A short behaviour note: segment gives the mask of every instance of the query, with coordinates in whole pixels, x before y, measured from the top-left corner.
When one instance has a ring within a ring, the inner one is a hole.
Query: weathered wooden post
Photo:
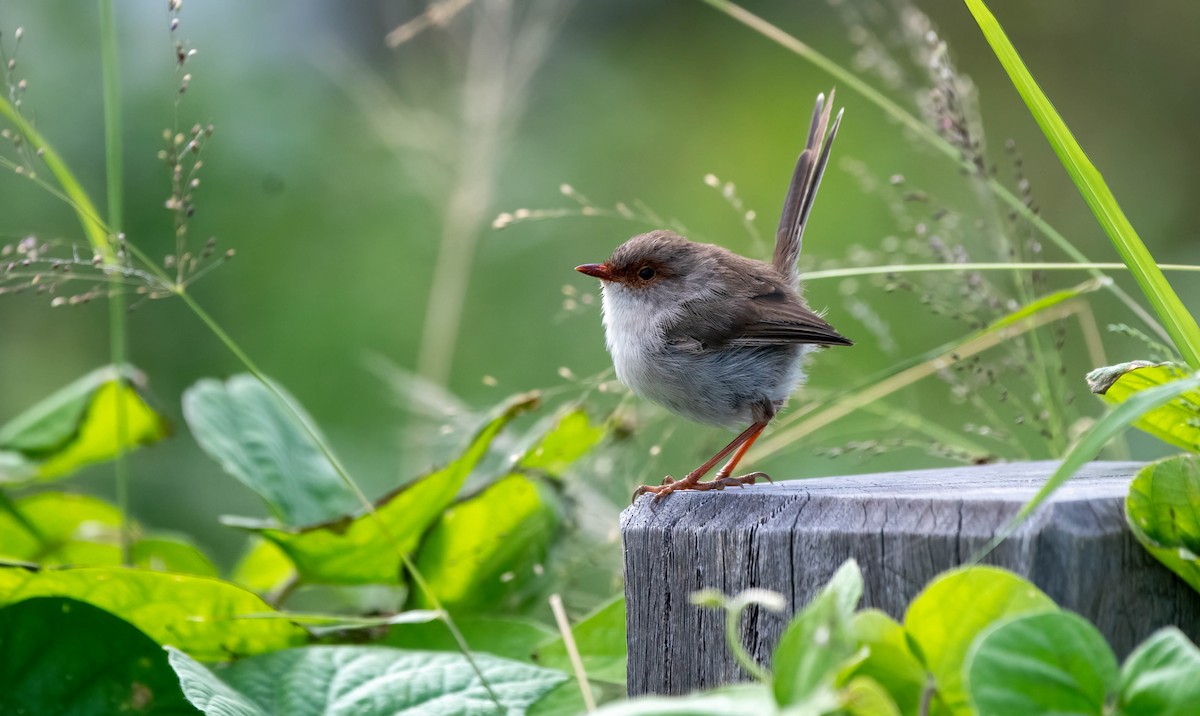
[[[1053,472],[1056,462],[1034,462],[815,479],[709,492],[676,493],[656,504],[646,497],[625,511],[622,522],[627,604],[629,694],[676,693],[747,679],[725,648],[723,613],[693,607],[688,597],[698,589],[715,588],[730,594],[752,587],[776,590],[787,597],[791,612],[805,605],[847,557],[858,560],[865,577],[863,607],[877,607],[900,619],[908,602],[938,573],[961,564],[986,545]],[[1121,658],[1157,627],[1175,623],[1195,641],[1200,635],[1200,596],[1136,543],[1124,520],[1124,499],[1139,463],[1097,462],[1088,466],[985,561],[1028,577],[1060,605],[1079,613],[1097,625]],[[759,660],[768,660],[788,617],[752,608],[743,623],[743,643]]]

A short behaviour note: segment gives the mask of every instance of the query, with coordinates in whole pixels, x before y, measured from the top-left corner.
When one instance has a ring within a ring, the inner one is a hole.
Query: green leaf
[[[964,667],[967,654],[974,640],[986,628],[1001,619],[1020,614],[1038,613],[1057,610],[1054,602],[1032,584],[1017,575],[995,567],[976,566],[949,571],[936,578],[910,603],[904,622],[906,633],[916,647],[915,651],[934,678],[938,699],[948,712],[959,714],[969,713],[964,682]]]
[[[862,577],[856,562],[852,559],[845,562],[816,597],[792,621],[786,629],[774,653],[773,659],[775,700],[780,706],[789,707],[803,705],[821,712],[837,705],[838,701],[834,687],[837,673],[858,650],[851,627],[851,621],[863,589]]]
[[[453,619],[473,653],[482,652],[505,658],[528,661],[538,645],[553,637],[555,633],[550,627],[525,619],[465,615]],[[386,645],[400,648],[458,652],[459,648],[445,623],[438,621],[419,624],[404,624],[393,627],[383,641]],[[567,671],[555,663],[543,663],[541,665]]]
[[[867,656],[851,668],[846,677],[867,677],[883,686],[893,699],[900,712],[906,716],[915,716],[918,712],[923,691],[928,679],[925,669],[910,648],[907,636],[902,626],[882,611],[872,609],[859,612],[854,615],[851,626],[856,643],[868,650]]]
[[[1099,172],[1091,162],[1051,103],[1028,70],[996,19],[982,0],[964,0],[1008,75],[1080,192],[1118,251],[1188,365],[1194,370],[1200,370],[1200,326],[1188,311],[1170,285],[1125,215]]]
[[[528,594],[528,587],[537,581],[550,547],[559,533],[561,518],[557,495],[540,480],[512,473],[474,496],[447,508],[430,530],[419,549],[416,562],[429,587],[446,609],[455,612],[486,611],[518,606]],[[410,592],[410,605],[415,608],[434,608],[428,596],[422,589]]]
[[[967,688],[978,716],[1006,716],[1010,714],[1054,714],[1058,716],[1102,716],[1118,675],[1117,659],[1098,630],[1079,615],[1064,610],[1021,616],[1000,623],[977,639],[966,664]]]
[[[571,629],[588,679],[626,684],[627,643],[626,636],[626,603],[623,595],[617,595],[585,617]],[[563,639],[559,636],[539,646],[534,659],[540,664],[565,671],[571,671],[571,664]]]
[[[1147,465],[1139,471],[1132,482],[1126,501],[1126,518],[1135,536],[1152,555],[1182,578],[1196,590],[1200,592],[1200,457],[1181,455]]]
[[[246,550],[236,564],[231,575],[231,580],[259,594],[266,594],[280,588],[284,584],[295,578],[296,572],[294,565],[285,553],[273,542],[257,537],[251,537]]]
[[[161,647],[131,625],[94,606],[71,599],[37,597],[0,609],[0,694],[0,714],[54,714],[58,716],[107,716],[121,712],[166,716],[197,713],[184,698],[176,678]]]
[[[120,511],[114,506],[95,497],[57,492],[42,492],[14,501],[7,512],[0,512],[0,559],[35,563],[44,565],[113,566],[123,564],[119,541]],[[216,568],[208,558],[193,545],[182,538],[164,535],[152,535],[137,539],[132,546],[134,565],[150,569],[216,577]]]
[[[149,570],[171,572],[197,576],[218,577],[218,570],[209,558],[187,538],[182,536],[162,534],[137,539],[132,546],[132,557],[134,566]]]
[[[252,375],[235,375],[224,383],[210,379],[201,380],[186,391],[183,397],[184,416],[198,444],[229,473],[259,495],[283,525],[298,526],[335,519],[358,508],[358,502],[304,426],[316,424],[294,398],[277,386],[301,418],[297,418],[263,383]]]
[[[1087,375],[1087,382],[1092,392],[1101,395],[1106,402],[1118,404],[1128,400],[1133,394],[1187,377],[1186,367],[1173,363],[1151,363],[1144,361],[1134,361],[1094,370]],[[1193,452],[1200,452],[1200,390],[1192,390],[1181,395],[1176,399],[1146,413],[1133,423],[1136,427],[1168,443]]]
[[[901,711],[887,690],[882,685],[870,678],[861,676],[853,678],[842,690],[841,695],[843,702],[842,711],[849,716],[901,716]]]
[[[130,623],[161,644],[178,646],[200,659],[213,660],[289,647],[306,642],[307,632],[287,622],[261,619],[240,619],[240,615],[270,612],[271,608],[257,596],[232,584],[211,578],[187,576],[127,568],[96,567],[33,570],[19,567],[0,567],[0,604],[10,604],[29,598],[47,596],[74,598],[108,611]]]
[[[94,371],[46,398],[0,428],[0,482],[48,481],[68,476],[85,466],[113,459],[120,452],[129,452],[139,446],[153,444],[167,435],[170,430],[166,420],[149,406],[138,391],[145,383],[144,375],[130,367],[119,369],[109,366]],[[124,441],[119,439],[116,421],[118,407],[123,410],[125,420]]]
[[[1053,474],[1032,498],[1017,513],[1010,522],[996,537],[992,543],[993,547],[1015,531],[1047,498],[1071,477],[1087,462],[1095,458],[1111,439],[1118,435],[1143,416],[1165,404],[1200,387],[1200,372],[1185,378],[1134,393],[1093,424],[1075,443],[1063,458]]]
[[[171,666],[175,669],[188,700],[208,716],[357,716],[404,713],[455,716],[496,716],[496,707],[466,659],[460,654],[358,646],[314,646],[275,652],[241,660],[214,673],[178,650],[169,649]],[[473,658],[507,713],[515,716],[567,679],[565,674],[478,653]]]
[[[305,527],[272,527],[253,520],[224,520],[229,524],[249,529],[278,545],[293,562],[304,580],[317,583],[349,584],[396,583],[400,580],[401,560],[399,552],[412,553],[424,533],[452,502],[470,473],[484,456],[495,437],[516,416],[536,406],[538,399],[535,394],[526,394],[512,399],[475,435],[462,454],[448,465],[401,487],[375,503],[376,514],[363,513]],[[380,531],[380,522],[386,527],[387,534]]]
[[[1190,716],[1195,713],[1200,699],[1200,651],[1178,628],[1168,627],[1155,632],[1129,656],[1121,671],[1119,701],[1122,716]]]
[[[642,698],[610,704],[593,711],[591,716],[768,716],[779,713],[775,705],[771,692],[765,685],[755,684],[728,687],[712,691],[677,697],[658,697]]]
[[[518,460],[515,470],[537,472],[553,477],[561,477],[572,464],[601,442],[607,433],[605,425],[593,425],[584,409],[574,409],[559,418],[554,426],[538,439],[537,443]]]

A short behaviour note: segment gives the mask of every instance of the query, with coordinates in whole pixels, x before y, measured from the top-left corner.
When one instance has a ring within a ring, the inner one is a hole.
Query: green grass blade
[[[1183,357],[1193,370],[1200,369],[1200,326],[1183,305],[1125,215],[1099,172],[1089,159],[1049,100],[1039,87],[996,19],[982,0],[964,0],[992,48],[1059,158],[1101,225],[1107,233]]]
[[[42,151],[41,158],[62,188],[70,204],[74,208],[91,247],[108,260],[112,259],[114,253],[108,239],[108,232],[89,196],[62,159],[48,142],[37,131],[8,101],[6,97],[0,96],[0,117],[6,118],[34,149]]]

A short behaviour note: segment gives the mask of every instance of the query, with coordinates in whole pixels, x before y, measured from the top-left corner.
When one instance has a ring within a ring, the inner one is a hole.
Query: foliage
[[[184,698],[177,678],[167,662],[167,655],[153,639],[103,609],[70,598],[43,597],[30,599],[0,609],[0,673],[5,674],[5,688],[0,689],[0,714],[51,713],[61,716],[106,716],[117,713],[141,713],[165,716],[197,713]]]
[[[145,384],[145,377],[133,368],[108,366],[94,371],[49,396],[0,428],[0,483],[20,484],[32,481],[49,481],[66,477],[86,466],[112,459],[118,452],[157,442],[168,434],[167,421],[147,404],[139,389]],[[118,403],[122,404],[127,422],[123,436],[117,436],[115,419]]]
[[[185,246],[201,149],[213,128],[169,129],[163,157],[170,168],[177,251],[157,266],[123,235],[116,49],[111,0],[102,0],[109,212],[106,225],[77,177],[22,112],[10,62],[0,113],[16,132],[3,137],[29,156],[16,172],[34,180],[34,157],[48,167],[80,221],[95,257],[44,258],[39,242],[19,242],[16,251],[39,271],[4,279],[55,290],[68,281],[53,272],[83,268],[99,288],[51,305],[109,297],[113,362],[48,397],[0,430],[0,613],[0,672],[9,676],[0,711],[34,708],[69,714],[125,712],[234,714],[377,713],[564,713],[579,707],[569,675],[580,662],[576,680],[618,692],[625,677],[624,599],[614,597],[575,625],[570,641],[530,616],[544,594],[571,517],[569,472],[610,434],[576,402],[513,439],[519,416],[537,408],[538,396],[524,394],[499,405],[447,463],[370,501],[346,471],[312,416],[279,383],[272,382],[185,290],[219,258]],[[701,597],[726,608],[730,650],[761,683],[679,698],[626,701],[602,709],[609,714],[814,714],[1187,713],[1196,701],[1200,652],[1176,629],[1157,632],[1120,667],[1094,628],[1015,575],[982,566],[942,574],[913,601],[902,623],[874,610],[856,611],[863,579],[850,561],[787,627],[767,671],[735,639],[744,608],[783,601],[760,593]],[[1038,344],[1044,325],[1084,313],[1083,294],[1113,284],[1098,279],[1066,291],[1048,292],[1017,274],[1017,298],[990,292],[974,272],[960,310],[974,331],[811,404],[775,442],[782,444],[836,420],[928,375],[941,375],[969,402],[979,384],[951,376],[975,354],[1009,342],[1031,356],[1040,436],[1063,464],[1017,522],[1131,423],[1185,450],[1199,447],[1200,377],[1173,363],[1133,362],[1094,372],[1088,379],[1114,408],[1076,441],[1058,384],[1061,359]],[[147,298],[178,296],[249,372],[197,383],[183,395],[184,415],[196,441],[224,470],[260,497],[271,519],[227,518],[252,537],[228,581],[188,538],[138,527],[129,516],[123,454],[166,437],[169,425],[147,400],[144,376],[125,364],[124,286]],[[1104,183],[980,0],[966,0],[1011,77],[1192,370],[1200,367],[1200,333]],[[1195,457],[1180,457],[1147,466],[1133,483],[1126,508],[1131,528],[1156,557],[1200,590],[1200,474]],[[940,108],[956,136],[948,139],[839,66],[725,0],[707,2],[839,76],[939,150],[954,156],[988,197],[998,197],[1078,262],[1083,255],[990,174],[961,108]],[[117,460],[117,504],[65,492],[20,493],[27,486],[70,477],[87,465]],[[994,441],[1020,452],[1019,439],[967,439],[916,415],[910,423],[947,444],[940,456],[992,460]],[[292,597],[317,584],[347,592],[348,614],[312,613],[293,607]],[[173,33],[182,96],[192,77],[182,71],[192,51]],[[753,218],[727,183],[722,192],[754,235]],[[361,594],[402,595],[378,611]],[[604,214],[568,186],[583,215]],[[435,283],[435,293],[463,291],[464,280]],[[939,258],[961,273],[965,258],[948,252]],[[607,215],[630,219],[635,213],[620,204]],[[462,200],[469,205],[476,221],[488,203]],[[180,3],[171,2],[171,32],[176,33]],[[943,56],[930,66],[955,78]],[[640,206],[636,215],[666,225]]]
[[[480,672],[476,674],[465,658],[457,654],[402,650],[383,647],[338,646],[314,646],[275,652],[242,660],[215,672],[177,650],[170,649],[170,660],[188,700],[207,716],[333,716],[367,714],[419,713],[470,716],[492,716],[498,712],[483,681],[484,678],[506,714],[519,714],[567,678],[561,673],[482,654],[474,656]]]
[[[789,623],[774,657],[774,674],[764,683],[673,698],[646,698],[609,706],[597,712],[607,715],[696,713],[709,715],[770,714],[997,716],[1012,714],[1070,714],[1104,716],[1187,713],[1200,695],[1194,675],[1200,662],[1200,651],[1175,628],[1160,629],[1132,652],[1122,668],[1096,628],[1074,613],[1060,609],[1031,583],[1012,573],[990,567],[959,568],[939,575],[910,604],[902,624],[875,610],[854,611],[861,591],[861,577],[852,561],[846,563],[819,594]]]
[[[1126,502],[1126,515],[1129,526],[1137,538],[1151,554],[1200,592],[1200,457],[1193,455],[1181,455],[1150,464],[1140,470],[1131,485]]]

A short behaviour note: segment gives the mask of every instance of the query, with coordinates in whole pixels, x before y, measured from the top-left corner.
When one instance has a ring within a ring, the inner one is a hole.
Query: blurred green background
[[[428,468],[431,456],[405,449],[403,403],[369,365],[380,356],[411,370],[418,364],[423,324],[454,186],[464,187],[462,154],[480,137],[464,126],[463,80],[482,7],[469,7],[446,28],[432,28],[394,50],[383,41],[388,31],[422,13],[423,3],[388,1],[189,2],[178,33],[199,51],[187,66],[192,82],[178,110],[179,126],[213,122],[217,133],[205,149],[192,240],[215,236],[238,257],[194,286],[194,295],[270,374],[287,386],[316,417],[371,495]],[[476,409],[517,391],[570,386],[559,368],[587,377],[609,367],[596,303],[564,306],[564,286],[595,296],[597,287],[571,267],[600,259],[646,224],[610,218],[567,218],[489,227],[495,215],[520,209],[579,208],[558,190],[566,182],[599,206],[639,201],[688,227],[692,236],[763,256],[719,192],[703,183],[708,172],[731,182],[769,239],[815,95],[834,84],[828,75],[700,2],[630,2],[578,2],[566,8],[528,85],[502,88],[512,125],[496,134],[493,172],[479,176],[486,191],[474,252],[451,252],[468,278],[453,360],[441,363],[451,390]],[[1198,4],[1009,0],[992,8],[1161,263],[1200,263],[1196,125],[1200,124],[1200,51],[1190,34],[1200,23]],[[956,165],[915,140],[864,98],[840,87],[846,117],[803,248],[811,266],[866,264],[887,238],[916,239],[923,216],[945,210],[960,217],[957,231],[974,260],[1001,260],[974,231],[979,199]],[[241,534],[216,524],[217,514],[262,514],[257,500],[196,449],[180,416],[179,394],[194,381],[243,369],[177,299],[144,304],[130,317],[132,361],[149,374],[153,394],[177,427],[173,440],[134,455],[133,511],[148,525],[189,532],[227,564],[243,542]],[[94,4],[51,0],[6,0],[0,7],[0,37],[11,52],[14,28],[24,27],[16,76],[28,79],[25,111],[68,161],[101,207],[104,202],[104,150],[97,18]],[[173,252],[168,172],[156,157],[163,128],[173,126],[178,83],[165,0],[119,2],[128,237],[154,257]],[[1012,177],[1003,140],[1015,139],[1041,213],[1094,261],[1119,260],[1050,150],[960,2],[922,3],[963,74],[977,84],[988,155],[1005,181]],[[930,85],[912,30],[916,9],[905,2],[756,2],[749,8],[856,72],[913,112]],[[885,292],[875,282],[812,282],[806,293],[857,346],[817,356],[810,387],[821,392],[861,378],[967,332],[966,324],[929,311],[920,290]],[[109,359],[104,303],[52,310],[43,296],[0,296],[0,422]],[[819,451],[891,431],[876,415],[855,414],[763,464],[779,478],[945,464],[919,450],[899,448],[868,461],[850,455],[831,462]],[[26,180],[0,176],[0,244],[32,233],[43,239],[83,240],[71,210]],[[608,495],[625,495],[630,485],[683,471],[726,436],[667,417],[646,427],[674,435],[663,452],[625,463]],[[896,403],[954,429],[979,418],[932,377],[895,397]],[[1081,383],[1091,366],[1074,323],[1063,332],[1064,379],[1077,394],[1077,410],[1094,415],[1101,409]],[[905,208],[914,221],[898,220],[884,188],[894,174],[929,198]],[[1137,321],[1110,294],[1089,297],[1099,324]],[[1145,356],[1140,342],[1105,334],[1111,363]],[[74,483],[83,489],[111,495],[111,468],[99,467]],[[1200,307],[1200,282],[1180,273],[1169,275],[1187,305]],[[1140,435],[1131,439],[1135,457],[1162,455],[1163,449]],[[1075,285],[1085,274],[1049,274],[1044,290]],[[540,10],[517,2],[517,25]],[[953,281],[952,273],[913,281]],[[1063,259],[1047,244],[1044,259]]]

